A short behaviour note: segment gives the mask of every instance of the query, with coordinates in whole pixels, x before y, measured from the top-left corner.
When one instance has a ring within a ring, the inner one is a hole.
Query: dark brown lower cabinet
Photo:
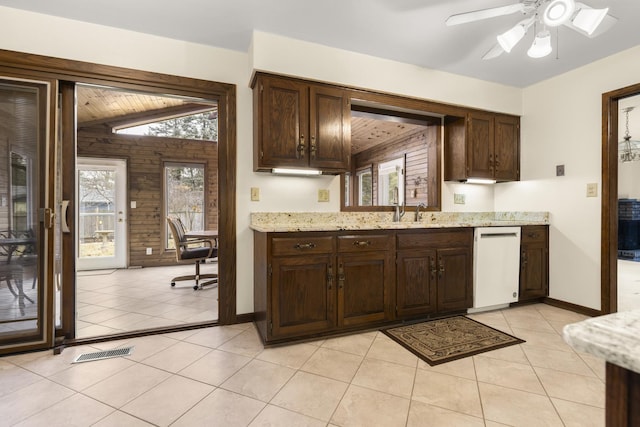
[[[272,335],[277,336],[293,336],[331,329],[336,325],[336,289],[331,285],[329,277],[334,269],[334,260],[331,254],[282,257],[274,257],[272,261],[272,290],[271,295],[273,308],[272,315]]]
[[[396,315],[401,318],[414,317],[464,310],[473,305],[473,290],[472,273],[473,229],[436,229],[438,230],[398,231],[397,236]]]
[[[391,315],[391,297],[390,292],[393,282],[393,234],[360,234],[352,235],[338,236],[337,278],[338,282],[338,325],[342,327],[371,324],[389,319]]]
[[[549,277],[549,272],[548,267],[549,257],[548,247],[549,243],[548,236],[548,226],[523,226],[521,229],[521,253],[520,266],[521,264],[520,278],[519,301],[538,299],[548,295]]]
[[[472,306],[473,298],[472,272],[473,228],[389,230],[380,231],[330,232],[254,233],[254,302],[256,325],[263,341],[268,344],[288,341],[297,338],[310,337],[374,327],[411,318],[462,311]]]
[[[640,374],[614,364],[606,362],[606,378],[605,423],[606,427],[635,427],[640,425],[640,396]]]
[[[394,234],[389,232],[377,233],[361,232],[354,234],[331,232],[285,233],[256,233],[254,235],[254,302],[257,327],[265,343],[284,341],[288,339],[325,334],[343,329],[363,327],[391,320],[392,313],[392,287],[395,274],[393,261],[394,247]]]

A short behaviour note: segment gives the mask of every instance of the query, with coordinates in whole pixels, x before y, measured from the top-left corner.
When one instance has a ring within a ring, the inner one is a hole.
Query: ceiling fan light
[[[538,33],[535,38],[532,45],[527,52],[528,56],[532,58],[541,58],[550,54],[552,50],[551,43],[551,39],[549,31],[545,30]]]
[[[545,9],[543,13],[543,21],[545,25],[552,27],[561,25],[569,20],[575,11],[575,0],[552,0]]]
[[[585,8],[581,8],[576,15],[572,22],[574,26],[584,31],[589,35],[593,34],[593,33],[598,27],[606,16],[608,12],[609,8],[599,9]]]
[[[524,36],[526,32],[524,26],[519,23],[507,31],[497,36],[497,40],[500,45],[505,52],[509,53],[512,49]]]

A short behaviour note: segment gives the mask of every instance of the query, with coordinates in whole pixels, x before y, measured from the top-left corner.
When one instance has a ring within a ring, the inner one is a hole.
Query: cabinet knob
[[[365,247],[371,245],[371,242],[369,241],[357,241],[353,242],[353,245],[359,247]]]

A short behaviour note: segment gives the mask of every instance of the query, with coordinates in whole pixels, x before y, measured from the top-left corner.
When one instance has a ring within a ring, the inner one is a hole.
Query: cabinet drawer
[[[388,250],[392,249],[392,237],[387,235],[347,235],[338,237],[338,252],[345,253],[371,251]]]
[[[521,228],[521,243],[544,243],[547,239],[547,226],[526,226]]]
[[[318,254],[331,253],[334,249],[334,236],[312,236],[310,237],[276,237],[272,238],[272,255],[275,256],[290,255],[313,254]]]
[[[468,229],[449,229],[433,230],[405,233],[398,233],[397,238],[397,250],[405,249],[431,247],[429,248],[465,246],[471,245],[473,240],[473,229]]]

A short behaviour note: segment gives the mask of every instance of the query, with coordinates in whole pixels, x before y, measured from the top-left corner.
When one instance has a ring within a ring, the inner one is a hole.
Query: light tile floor
[[[197,291],[193,290],[194,281],[179,281],[174,288],[170,286],[171,279],[176,276],[193,274],[195,266],[190,264],[172,266],[135,269],[105,270],[79,272],[77,278],[77,300],[76,337],[82,338],[150,328],[170,326],[203,321],[218,320],[218,293],[217,286],[207,286]],[[217,273],[218,267],[217,262],[201,265],[201,273]]]
[[[561,332],[563,325],[583,320],[584,316],[543,304],[527,306],[471,315],[474,319],[525,339],[526,343],[431,367],[378,331],[264,349],[252,324],[215,327],[65,349],[61,355],[55,356],[47,352],[0,357],[0,424],[27,426],[272,426],[573,426],[604,426],[604,362],[589,355],[576,352],[562,341]],[[134,344],[134,353],[129,357],[75,364],[69,364],[80,353],[112,348]]]

